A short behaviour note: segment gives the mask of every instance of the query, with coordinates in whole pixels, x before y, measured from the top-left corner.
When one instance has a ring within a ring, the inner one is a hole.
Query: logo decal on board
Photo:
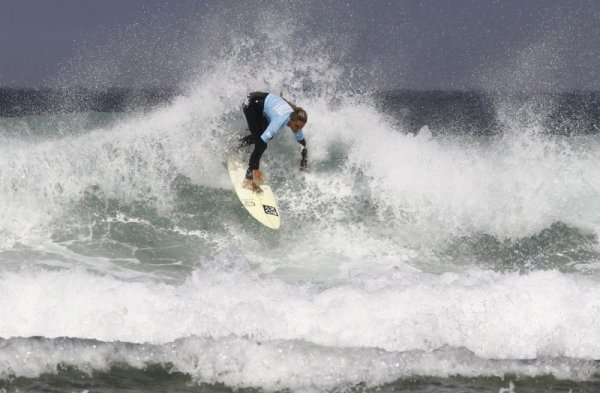
[[[244,206],[251,207],[255,206],[255,204],[253,200],[251,199],[247,199],[243,200],[243,202]]]
[[[278,216],[278,213],[276,208],[272,206],[267,205],[263,205],[263,206],[265,213],[269,215]]]

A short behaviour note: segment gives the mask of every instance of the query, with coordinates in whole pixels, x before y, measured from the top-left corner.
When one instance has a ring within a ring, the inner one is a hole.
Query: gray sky
[[[501,0],[310,1],[258,1],[90,0],[0,0],[0,86],[145,85],[176,85],[187,81],[202,71],[197,64],[207,52],[199,49],[207,46],[218,48],[223,40],[232,40],[225,32],[238,28],[252,34],[254,24],[266,19],[257,18],[257,13],[272,13],[271,21],[281,14],[293,15],[298,41],[326,40],[333,51],[338,51],[345,64],[358,70],[361,79],[381,88],[453,89],[485,88],[490,89],[524,88],[539,89],[562,89],[579,88],[600,90],[600,1],[588,0]]]

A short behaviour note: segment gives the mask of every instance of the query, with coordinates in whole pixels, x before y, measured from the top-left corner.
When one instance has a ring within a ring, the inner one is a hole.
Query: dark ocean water
[[[600,129],[600,93],[591,91],[545,92],[502,92],[462,91],[391,91],[376,94],[381,105],[380,109],[398,119],[399,123],[417,131],[424,123],[441,133],[450,133],[485,135],[491,135],[504,132],[504,127],[497,111],[499,102],[505,107],[510,108],[514,115],[527,116],[538,115],[544,133],[559,135],[583,135],[596,134]]]
[[[544,92],[510,92],[462,91],[434,91],[392,90],[372,94],[378,109],[392,117],[400,127],[406,127],[415,134],[423,125],[428,125],[438,133],[451,133],[485,135],[492,135],[504,131],[496,110],[496,103],[500,102],[518,108],[526,108],[529,115],[533,113],[543,114],[543,124],[544,132],[560,135],[596,134],[600,129],[600,93],[592,91]],[[162,104],[169,103],[184,92],[177,88],[147,88],[143,89],[111,88],[97,89],[81,88],[47,89],[0,88],[0,117],[16,117],[62,113],[108,112],[113,113],[151,110]]]
[[[178,88],[147,88],[143,89],[111,88],[98,89],[79,87],[64,88],[60,89],[54,88],[35,89],[31,88],[6,88],[0,88],[0,117],[19,117],[35,115],[44,115],[60,113],[105,112],[119,112],[148,109],[167,102],[182,92]]]

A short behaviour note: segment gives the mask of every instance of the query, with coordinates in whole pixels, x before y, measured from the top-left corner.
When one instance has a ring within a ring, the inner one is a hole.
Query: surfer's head
[[[307,113],[303,108],[299,107],[294,107],[294,111],[290,116],[289,127],[295,132],[302,129],[306,125],[307,121]]]

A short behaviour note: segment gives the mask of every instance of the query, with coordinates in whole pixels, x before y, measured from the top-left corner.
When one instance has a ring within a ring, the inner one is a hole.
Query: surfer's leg
[[[263,117],[264,104],[264,100],[267,94],[265,93],[251,93],[248,97],[246,102],[243,107],[243,111],[251,134],[256,138],[260,137],[268,125],[267,120]]]
[[[240,138],[237,149],[239,150],[244,147],[255,144],[257,140],[262,134],[268,125],[265,118],[263,117],[262,113],[264,105],[264,101],[253,98],[252,93],[248,98],[248,102],[243,107],[243,111],[251,134],[244,137]]]
[[[247,103],[243,107],[243,111],[247,121],[251,134],[241,139],[240,143],[240,147],[246,146],[250,144],[254,144],[254,149],[250,157],[249,166],[246,175],[246,179],[249,180],[253,179],[253,172],[257,173],[259,166],[259,162],[262,155],[267,146],[265,142],[260,137],[269,125],[266,119],[263,115],[264,103],[267,93],[251,93],[248,97]]]

